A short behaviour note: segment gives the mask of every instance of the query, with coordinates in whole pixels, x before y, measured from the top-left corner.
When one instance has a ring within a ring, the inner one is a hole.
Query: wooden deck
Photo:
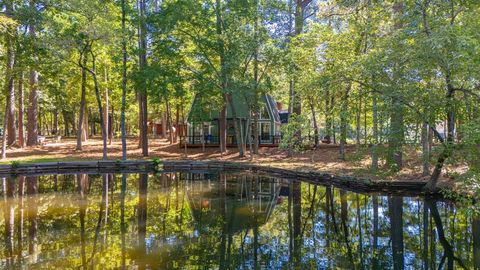
[[[202,148],[203,146],[202,144],[195,144],[187,143],[187,148]],[[261,143],[260,142],[259,147],[278,147],[279,145],[278,143],[274,144],[269,144]],[[221,145],[217,144],[207,144],[203,145],[207,148],[219,147]],[[230,148],[236,148],[237,146],[237,144],[227,144],[227,147]],[[179,144],[180,149],[181,148],[185,147],[183,142],[182,142],[180,143]],[[250,144],[247,144],[247,148],[249,145]]]

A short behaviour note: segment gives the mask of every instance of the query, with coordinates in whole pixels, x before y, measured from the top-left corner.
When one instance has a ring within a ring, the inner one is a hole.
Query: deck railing
[[[208,135],[191,135],[187,136],[180,136],[180,144],[183,145],[186,139],[187,145],[218,145],[220,142],[218,136]],[[259,144],[269,144],[276,145],[280,144],[281,139],[281,135],[276,135],[272,136],[268,135],[259,135]],[[227,145],[237,145],[237,140],[235,135],[227,135]],[[247,145],[251,142],[247,141]],[[253,143],[253,136],[251,139]]]

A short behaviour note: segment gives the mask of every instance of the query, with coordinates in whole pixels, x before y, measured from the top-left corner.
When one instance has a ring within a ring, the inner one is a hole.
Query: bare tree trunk
[[[91,111],[89,107],[87,111],[87,107],[85,107],[85,112],[83,124],[82,137],[82,142],[83,142],[87,141],[90,137],[92,134],[92,137],[95,133],[95,126],[92,126],[89,120],[91,113]],[[91,122],[94,124],[94,121]]]
[[[170,144],[173,144],[173,138],[174,134],[173,133],[172,122],[171,109],[170,104],[167,97],[165,95],[165,101],[167,113],[167,124],[169,131],[169,140]]]
[[[220,151],[221,153],[225,153],[227,149],[226,144],[226,137],[227,115],[227,111],[225,106],[224,105],[220,113],[219,122],[219,135]]]
[[[1,159],[5,159],[6,157],[6,152],[7,138],[7,134],[6,130],[8,123],[8,117],[7,113],[8,107],[5,111],[4,120],[3,130],[4,130],[2,137],[2,148]]]
[[[258,55],[259,51],[258,36],[258,0],[255,0],[255,4],[254,27],[254,42],[255,42],[253,70],[254,74],[254,84],[253,119],[253,129],[252,127],[253,135],[253,154],[259,154],[259,132],[258,128],[259,122],[259,115],[260,111],[258,87],[259,86],[258,65]],[[252,138],[248,138],[249,142]]]
[[[339,150],[340,158],[341,160],[345,160],[346,151],[347,137],[347,129],[348,125],[347,121],[348,117],[348,103],[349,93],[351,89],[351,83],[349,83],[345,91],[342,96],[342,102],[340,114],[340,145]]]
[[[379,142],[378,129],[378,98],[376,93],[373,94],[373,99],[372,103],[373,103],[372,107],[373,113],[373,139],[374,141],[372,149],[372,168],[374,171],[378,170],[378,146]]]
[[[401,102],[401,96],[402,94],[399,89],[398,96],[392,97],[391,103],[390,114],[390,118],[389,147],[389,152],[387,160],[388,165],[395,171],[401,170],[403,166],[403,153],[404,133],[403,106]],[[395,2],[393,6],[394,26],[392,27],[396,30],[402,29],[404,22],[402,21],[402,17],[404,10],[405,6],[404,2],[401,0]]]
[[[358,151],[360,147],[360,143],[361,121],[361,117],[362,99],[362,94],[360,94],[359,100],[357,105],[356,118],[356,150]]]
[[[104,117],[104,124],[106,131],[107,135],[108,143],[110,146],[112,142],[110,135],[109,128],[110,123],[109,120],[109,98],[108,79],[108,71],[106,66],[104,71],[105,93],[105,98]]]
[[[31,68],[30,73],[30,84],[29,105],[27,115],[27,146],[34,146],[38,144],[38,72],[33,68]],[[34,23],[30,23],[29,28],[30,36],[34,42],[36,38],[36,31]],[[30,7],[35,8],[36,0],[30,0]],[[37,55],[34,55],[34,59],[36,60]]]
[[[316,117],[315,107],[314,106],[313,101],[310,102],[310,107],[312,115],[313,124],[314,130],[314,138],[315,148],[318,148],[320,144],[319,137],[319,129]]]
[[[87,68],[87,71],[92,75],[94,83],[95,92],[98,108],[99,117],[100,117],[101,132],[103,143],[103,153],[102,157],[105,161],[107,158],[107,132],[105,124],[105,120],[103,114],[102,103],[99,85],[98,83],[98,79],[96,73],[96,60],[95,56],[91,50],[90,49],[90,53],[92,60],[92,68],[91,70]]]
[[[8,119],[5,123],[4,133],[7,133],[6,141],[7,145],[13,145],[16,140],[15,117],[15,91],[14,80],[15,52],[15,45],[16,29],[13,27],[8,27],[8,31],[5,36],[6,57],[5,80],[6,109],[5,113]],[[11,16],[13,13],[13,3],[6,3],[6,13]]]
[[[81,52],[79,63],[80,62],[82,63],[81,72],[81,94],[80,109],[78,122],[77,135],[77,141],[76,150],[81,152],[82,148],[82,143],[84,136],[85,130],[83,130],[88,128],[88,125],[85,125],[85,121],[86,101],[86,77],[87,75],[85,67],[87,65],[88,57],[87,52],[86,54],[87,48],[86,49],[85,47],[83,52]]]
[[[139,106],[140,132],[140,143],[142,150],[142,154],[145,158],[149,155],[148,142],[148,115],[147,98],[147,94],[146,89],[137,89]],[[146,52],[147,48],[146,33],[147,32],[146,27],[145,16],[146,8],[146,4],[145,0],[138,0],[140,22],[139,27],[139,67],[140,71],[142,71],[146,68],[147,64],[147,59]],[[143,86],[145,84],[140,84]]]
[[[390,120],[391,122],[390,126],[389,145],[389,153],[388,164],[392,167],[394,171],[399,171],[403,166],[403,149],[402,151],[404,140],[404,121],[403,116],[404,114],[403,109],[404,109],[398,97],[394,97],[392,101],[391,116]]]
[[[161,120],[162,130],[162,139],[166,139],[167,135],[167,116],[166,112],[162,112]]]
[[[18,143],[21,148],[25,147],[25,139],[24,118],[24,109],[25,111],[24,104],[24,72],[20,70],[18,85],[18,101],[19,105],[18,110]]]
[[[53,112],[53,127],[52,131],[54,135],[58,135],[58,109],[55,108]]]
[[[7,123],[7,145],[14,145],[16,141],[16,137],[15,116],[15,93],[14,80],[14,76],[12,73],[12,77],[11,80],[7,84],[9,88],[7,93],[7,97],[6,101],[8,122]]]
[[[126,5],[125,0],[121,0],[122,20],[122,93],[121,116],[121,130],[122,152],[122,160],[126,160],[127,158],[126,130],[126,123],[125,125],[126,120],[125,115],[126,105],[127,71],[127,54],[126,31]],[[122,193],[123,191],[123,181],[122,182]],[[123,204],[123,199],[122,202]],[[122,178],[123,179],[123,175]]]
[[[296,1],[294,17],[295,24],[294,31],[295,36],[299,35],[303,32],[304,18],[304,10],[311,1],[297,0]],[[291,88],[292,112],[297,115],[302,115],[302,104],[300,95],[295,89],[295,78],[290,82]],[[302,137],[300,131],[298,131],[298,137]]]
[[[15,63],[14,38],[16,29],[13,27],[9,27],[7,32],[5,36],[6,58],[5,79],[5,94],[7,97],[5,112],[4,126],[3,130],[2,151],[2,159],[6,159],[6,153],[7,135],[9,124],[9,113],[13,104],[11,101],[12,93],[14,90],[14,71],[13,71]],[[10,2],[6,6],[6,12],[9,16],[13,14],[13,6]],[[14,134],[8,134],[10,136]]]
[[[177,143],[180,126],[179,124],[180,122],[180,104],[177,104],[176,108],[175,117],[175,126],[174,139],[174,143]]]
[[[424,121],[422,128],[422,154],[423,158],[422,175],[427,177],[430,173],[430,157],[429,136],[429,132],[430,128],[428,123]]]
[[[445,79],[447,87],[446,100],[446,108],[445,108],[447,116],[447,129],[446,140],[443,141],[437,134],[437,138],[444,144],[444,148],[440,154],[438,158],[433,172],[428,183],[426,184],[425,188],[430,191],[434,191],[441,174],[445,161],[451,156],[454,145],[455,127],[455,114],[453,102],[454,102],[454,95],[455,89],[452,84],[449,71],[447,71],[446,74]],[[436,131],[432,129],[434,132]]]
[[[221,0],[216,0],[215,14],[216,16],[216,27],[217,41],[219,49],[218,51],[220,60],[220,76],[221,88],[223,96],[224,102],[224,106],[222,109],[220,116],[220,149],[222,153],[226,152],[227,120],[227,107],[229,104],[227,89],[228,85],[228,69],[226,59],[225,50],[225,46],[224,41],[222,37],[223,33],[222,19],[221,17],[222,11]],[[236,121],[236,119],[233,120]]]

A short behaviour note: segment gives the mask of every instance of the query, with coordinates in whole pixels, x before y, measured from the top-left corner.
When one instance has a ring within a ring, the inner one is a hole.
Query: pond
[[[247,172],[209,173],[178,172],[158,174],[51,175],[5,178],[1,187],[0,217],[0,268],[5,269],[213,269],[462,269],[480,268],[480,218],[466,208],[447,202],[415,197],[381,194],[359,194],[336,187],[316,185],[306,182],[285,180]]]

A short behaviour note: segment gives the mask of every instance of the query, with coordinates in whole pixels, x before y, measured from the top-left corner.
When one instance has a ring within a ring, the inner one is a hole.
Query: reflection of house
[[[217,180],[190,180],[188,186],[188,198],[193,217],[200,231],[214,227],[218,227],[222,220],[226,220],[228,233],[232,234],[266,224],[277,202],[281,186],[280,182],[269,179],[263,181],[257,178],[242,176],[231,178],[229,174],[229,179],[224,182]],[[201,175],[206,178],[215,177],[214,175]]]
[[[188,126],[186,139],[187,141],[187,146],[214,146],[219,145],[219,117],[220,113],[218,108],[209,108],[205,101],[196,95],[192,104],[188,117]],[[280,138],[280,128],[281,122],[278,110],[277,104],[271,96],[267,95],[262,95],[260,102],[261,106],[258,127],[259,137],[261,146],[275,146],[279,144]],[[246,98],[239,93],[234,93],[232,96],[234,106],[238,118],[241,122],[240,130],[247,138],[246,134],[251,134],[253,119]],[[230,107],[231,106],[227,106],[227,146],[233,146],[237,144],[237,141],[234,130],[234,124]],[[182,142],[186,141],[184,136]]]

